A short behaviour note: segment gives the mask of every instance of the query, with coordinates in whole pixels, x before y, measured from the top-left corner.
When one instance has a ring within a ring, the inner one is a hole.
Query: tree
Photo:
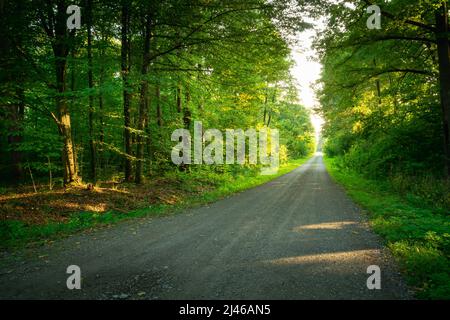
[[[444,30],[448,30],[447,5],[446,1],[425,1],[418,4],[400,0],[378,3],[382,9],[383,25],[382,30],[368,31],[365,25],[368,16],[364,9],[374,3],[370,1],[353,1],[354,7],[347,6],[342,2],[327,4],[321,3],[321,8],[326,8],[329,19],[328,29],[317,43],[321,50],[323,64],[348,73],[334,76],[330,72],[324,78],[326,85],[323,98],[325,116],[333,114],[331,107],[340,105],[344,110],[354,106],[358,99],[350,98],[362,95],[364,90],[373,91],[374,87],[379,101],[385,99],[390,90],[393,104],[398,105],[400,91],[392,92],[392,88],[404,85],[407,79],[416,78],[434,91],[435,87],[440,96],[439,104],[441,109],[442,137],[444,148],[439,152],[442,156],[436,165],[444,169],[445,176],[449,177],[449,145],[448,116],[449,112],[448,99],[448,87],[450,83],[449,71],[448,36]],[[331,97],[332,91],[343,98],[339,103]],[[343,88],[349,94],[344,98],[343,94],[335,91]],[[347,120],[339,120],[334,116],[335,123],[343,123]],[[369,88],[368,81],[374,81],[375,85]],[[421,111],[415,115],[421,118]],[[367,124],[364,131],[368,132]],[[433,97],[427,93],[426,97]],[[383,104],[387,106],[387,101]],[[369,126],[374,127],[373,123]]]
[[[125,162],[125,180],[130,182],[132,173],[132,154],[131,131],[131,90],[129,78],[130,74],[130,63],[131,59],[130,54],[131,54],[129,30],[130,26],[130,2],[127,0],[122,0],[122,13],[121,36],[122,41],[121,46],[122,76],[124,89],[123,90],[123,103],[124,125]]]
[[[92,40],[93,9],[93,0],[86,0],[86,13],[87,33],[88,43],[87,41],[88,61],[88,86],[90,90],[89,97],[89,137],[90,159],[90,178],[95,181],[97,177],[96,171],[97,163],[96,149],[95,145],[94,128],[94,96],[92,92],[94,87],[93,70]]]
[[[66,79],[67,73],[67,58],[74,45],[75,29],[71,31],[67,31],[66,22],[67,18],[66,11],[68,4],[65,0],[58,0],[56,3],[56,13],[53,9],[53,3],[47,2],[45,7],[38,9],[41,24],[50,40],[53,51],[55,63],[56,94],[55,97],[58,116],[54,118],[58,126],[59,132],[62,137],[64,146],[62,151],[62,155],[64,170],[64,183],[67,185],[80,182],[78,171],[76,164],[74,144],[73,144],[70,112],[68,107],[66,94],[67,90],[67,83]]]
[[[139,113],[138,125],[137,150],[136,155],[137,159],[136,168],[136,175],[135,180],[138,184],[142,183],[144,155],[144,143],[145,141],[144,134],[146,113],[148,112],[148,94],[149,90],[148,75],[150,63],[150,45],[152,29],[152,12],[154,8],[148,5],[146,5],[143,9],[145,13],[144,21],[143,44],[143,48],[142,61],[140,90]]]

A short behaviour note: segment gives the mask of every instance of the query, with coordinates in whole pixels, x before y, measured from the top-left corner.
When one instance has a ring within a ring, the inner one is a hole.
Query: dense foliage
[[[444,39],[446,56],[441,54],[439,20],[442,16],[446,21],[444,27],[448,29],[446,1],[378,1],[382,11],[382,29],[369,30],[365,24],[370,15],[365,11],[370,1],[339,1],[327,7],[328,23],[326,30],[317,41],[316,45],[321,52],[321,60],[324,66],[321,94],[322,111],[327,123],[325,127],[326,143],[325,151],[331,156],[341,156],[344,165],[374,178],[388,178],[403,191],[418,193],[428,200],[440,205],[450,205],[448,184],[444,181],[448,176],[448,124],[449,102],[448,73],[450,72],[448,38]]]
[[[179,169],[171,163],[170,153],[172,148],[171,134],[176,127],[192,129],[194,121],[202,121],[204,127],[224,130],[228,128],[260,128],[264,126],[279,128],[285,156],[300,157],[309,154],[314,148],[313,132],[307,110],[298,104],[295,87],[289,71],[291,65],[289,43],[290,36],[305,27],[294,7],[284,1],[199,1],[183,0],[149,1],[141,0],[105,1],[34,1],[3,1],[0,10],[2,39],[0,85],[0,134],[0,172],[3,182],[18,183],[29,177],[62,180],[67,184],[111,178],[142,183],[145,177]],[[66,8],[73,3],[81,7],[82,25],[80,30],[68,30]]]

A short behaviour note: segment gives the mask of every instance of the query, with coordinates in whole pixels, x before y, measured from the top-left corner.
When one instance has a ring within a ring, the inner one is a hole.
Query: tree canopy
[[[337,1],[321,8],[326,8],[328,23],[326,30],[315,42],[324,68],[321,83],[321,102],[323,115],[327,120],[325,132],[328,139],[327,152],[334,155],[346,155],[348,162],[373,176],[387,176],[402,172],[414,176],[432,174],[438,177],[448,177],[449,141],[449,102],[448,75],[450,71],[448,43],[448,13],[446,1],[422,1],[416,2],[396,0],[377,2],[381,9],[382,29],[369,30],[365,24],[369,16],[366,9],[373,1]]]

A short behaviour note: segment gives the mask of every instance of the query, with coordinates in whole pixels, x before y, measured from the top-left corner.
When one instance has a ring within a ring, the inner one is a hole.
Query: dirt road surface
[[[259,187],[240,193],[210,205],[166,217],[138,219],[95,231],[79,234],[37,249],[30,249],[15,255],[3,253],[0,274],[0,299],[409,299],[411,296],[388,252],[383,247],[379,238],[371,232],[361,211],[329,177],[321,156],[317,155],[299,168],[288,174]],[[81,267],[82,290],[68,290],[66,269],[70,264]],[[366,283],[369,276],[366,268],[375,264],[381,268],[381,290],[369,290]]]

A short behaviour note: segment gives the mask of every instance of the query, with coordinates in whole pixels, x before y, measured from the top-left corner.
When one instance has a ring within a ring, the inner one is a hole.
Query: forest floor
[[[404,282],[388,250],[384,248],[381,239],[368,228],[366,218],[340,187],[333,182],[323,164],[322,157],[318,155],[293,171],[267,183],[204,206],[183,210],[183,214],[129,220],[112,227],[86,232],[39,247],[3,254],[0,270],[0,299],[24,298],[39,299],[45,298],[52,299],[410,299],[413,295]],[[66,286],[68,265],[77,265],[82,269],[82,290],[68,290]],[[370,290],[367,285],[368,267],[374,265],[381,268],[381,290]]]
[[[124,213],[153,204],[175,204],[190,193],[194,194],[201,193],[205,188],[198,187],[189,192],[178,187],[180,181],[158,178],[142,186],[138,186],[133,184],[103,183],[92,189],[86,185],[70,187],[70,189],[58,188],[51,190],[46,190],[35,193],[32,186],[22,186],[6,192],[0,195],[0,221],[13,220],[32,225],[42,225],[57,222],[68,222],[75,213],[88,212],[101,214],[112,210]]]

